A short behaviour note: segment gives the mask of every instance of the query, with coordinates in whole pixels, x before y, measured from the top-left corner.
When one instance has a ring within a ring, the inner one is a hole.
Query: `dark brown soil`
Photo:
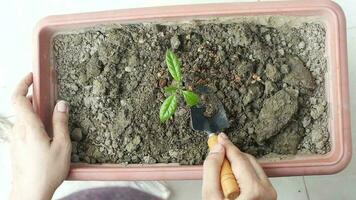
[[[172,82],[164,60],[166,49],[172,49],[181,59],[183,66],[184,86],[193,88],[199,84],[208,85],[222,102],[226,110],[231,126],[225,131],[234,143],[244,151],[259,157],[270,154],[288,155],[309,153],[314,154],[323,154],[330,151],[327,112],[327,105],[325,95],[324,75],[327,69],[325,53],[325,27],[321,23],[313,22],[288,23],[288,17],[269,17],[266,23],[246,19],[227,22],[223,19],[206,21],[193,21],[189,23],[111,25],[91,28],[77,32],[59,34],[53,38],[53,62],[58,74],[59,98],[70,102],[70,125],[73,148],[72,162],[105,163],[163,163],[202,164],[207,152],[207,134],[193,131],[190,127],[190,110],[181,103],[174,118],[166,123],[159,123],[159,108],[165,97],[163,88]],[[272,23],[284,18],[286,23]]]

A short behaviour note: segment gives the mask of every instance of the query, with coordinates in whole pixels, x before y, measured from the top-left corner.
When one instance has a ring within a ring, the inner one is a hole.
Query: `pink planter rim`
[[[330,174],[337,173],[346,167],[350,160],[352,152],[351,145],[351,134],[347,59],[346,42],[346,29],[344,13],[338,5],[330,1],[288,1],[286,2],[226,3],[143,8],[107,11],[88,13],[52,16],[45,18],[39,22],[34,35],[34,79],[33,98],[34,108],[42,120],[47,130],[51,130],[51,118],[56,98],[56,74],[50,61],[51,37],[58,32],[93,26],[99,24],[146,22],[161,20],[171,21],[179,19],[191,19],[204,17],[239,16],[283,15],[290,16],[319,16],[327,25],[327,49],[329,68],[327,89],[330,114],[329,124],[331,151],[324,155],[297,155],[287,160],[274,161],[260,160],[262,165],[268,176],[284,176]],[[173,164],[133,165],[124,166],[117,164],[72,164],[68,179],[75,180],[156,180],[179,179],[202,179],[202,166],[184,166]]]

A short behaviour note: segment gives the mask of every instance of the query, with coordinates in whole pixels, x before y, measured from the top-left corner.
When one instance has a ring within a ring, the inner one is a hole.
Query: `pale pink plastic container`
[[[338,5],[330,1],[292,1],[287,2],[232,3],[220,4],[194,5],[163,7],[120,10],[57,16],[51,16],[44,19],[39,23],[35,33],[34,78],[34,106],[36,111],[45,124],[47,130],[51,129],[51,120],[52,112],[56,99],[56,73],[50,61],[51,38],[56,33],[101,24],[178,20],[217,16],[277,15],[300,16],[317,16],[327,25],[327,52],[329,68],[326,79],[328,80],[326,89],[328,96],[330,118],[329,125],[331,144],[331,151],[325,155],[296,156],[286,160],[277,161],[259,160],[269,177],[279,176],[330,174],[338,172],[345,168],[351,159],[351,140],[348,71],[346,45],[346,29],[344,13]],[[72,164],[68,179],[81,180],[145,180],[190,179],[202,179],[202,166],[183,166],[175,164],[131,165],[125,166],[114,164],[96,165],[90,164]]]

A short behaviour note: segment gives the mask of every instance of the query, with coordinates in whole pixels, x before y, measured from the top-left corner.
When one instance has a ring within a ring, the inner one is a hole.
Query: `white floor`
[[[18,81],[26,72],[31,71],[32,62],[32,35],[33,27],[39,19],[47,15],[93,11],[125,8],[181,4],[189,4],[191,0],[157,0],[153,1],[147,0],[142,0],[122,2],[113,0],[103,1],[95,0],[89,1],[79,0],[75,1],[65,0],[54,0],[50,1],[40,0],[34,0],[30,1],[22,0],[16,0],[4,2],[0,0],[2,6],[0,8],[0,22],[1,26],[0,39],[0,53],[1,57],[0,62],[0,116],[12,117],[10,106],[9,97],[14,86]],[[338,174],[329,176],[313,176],[278,178],[272,178],[273,184],[278,191],[279,199],[296,200],[335,200],[333,199],[345,200],[356,199],[356,159],[353,159],[350,164],[345,170]],[[336,0],[345,11],[347,18],[347,25],[349,64],[350,92],[351,96],[351,114],[356,117],[356,56],[353,55],[356,50],[356,3],[352,0]],[[174,200],[201,199],[201,181],[168,181],[167,183],[172,192],[171,199]],[[0,199],[7,199],[9,188],[9,172],[10,168],[8,164],[9,159],[6,153],[6,147],[2,144],[0,147]],[[63,184],[56,193],[57,198],[76,188],[81,188],[87,185],[104,184],[106,183],[71,182]],[[353,153],[356,154],[356,130],[353,126]],[[195,0],[194,3],[199,3],[222,2],[217,0]],[[355,117],[353,117],[351,122],[355,123]]]

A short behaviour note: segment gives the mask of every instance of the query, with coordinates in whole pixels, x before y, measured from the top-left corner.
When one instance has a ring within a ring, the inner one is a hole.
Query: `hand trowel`
[[[195,91],[201,95],[209,96],[214,98],[214,102],[216,106],[216,111],[210,116],[206,116],[206,107],[203,105],[199,105],[191,107],[191,125],[193,130],[206,132],[209,137],[208,141],[208,145],[210,150],[218,143],[218,139],[217,134],[221,132],[225,129],[229,127],[229,123],[224,107],[220,101],[208,87],[204,86],[198,86]],[[222,165],[220,177],[221,187],[223,191],[225,198],[230,199],[234,199],[238,197],[240,193],[240,189],[235,177],[232,171],[229,161],[225,158]]]

